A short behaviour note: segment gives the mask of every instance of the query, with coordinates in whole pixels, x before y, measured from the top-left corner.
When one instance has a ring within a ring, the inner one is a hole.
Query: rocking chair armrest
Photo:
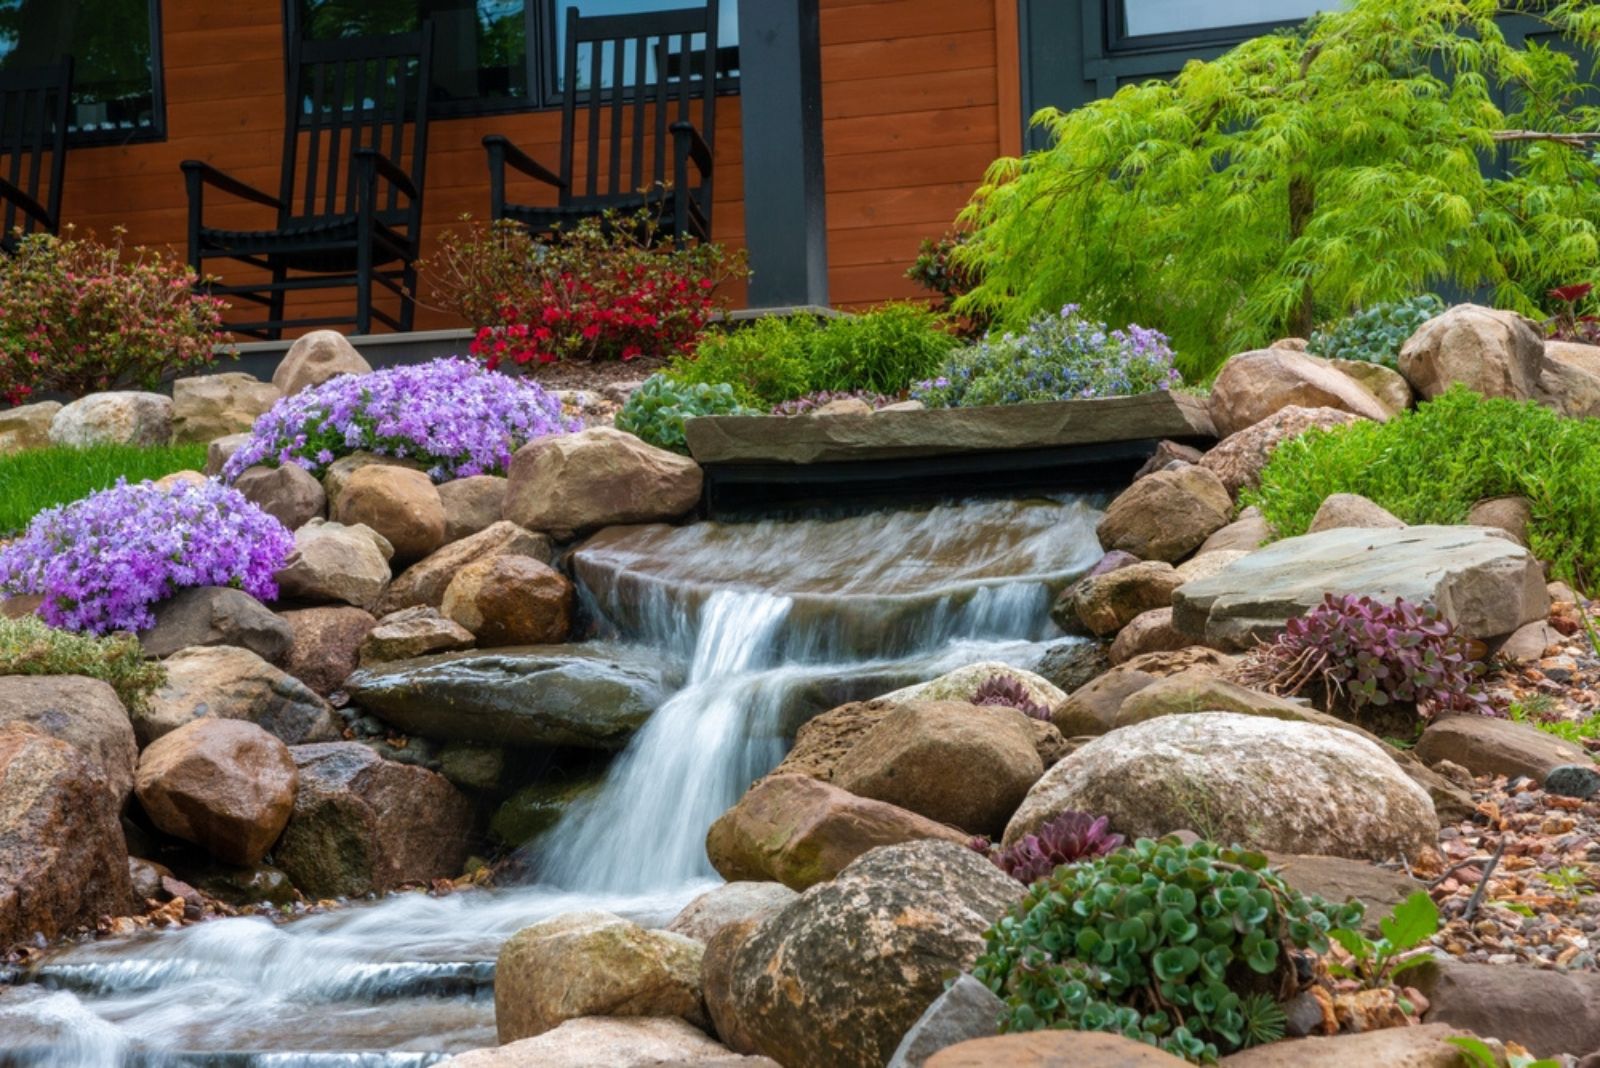
[[[0,177],[0,201],[9,202],[24,213],[49,228],[53,224],[46,208],[9,181]]]
[[[491,169],[508,165],[524,174],[561,190],[567,189],[567,183],[554,173],[519,149],[502,135],[488,135],[483,138],[482,142],[488,153]]]
[[[286,207],[281,200],[226,173],[203,161],[195,160],[185,160],[179,165],[188,179],[191,195],[196,194],[202,184],[210,185],[234,196],[280,210]]]
[[[710,174],[713,167],[713,157],[712,150],[702,134],[690,121],[676,121],[669,128],[677,145],[678,152],[685,155],[694,162],[702,178]]]
[[[417,188],[408,175],[395,163],[375,148],[368,146],[353,149],[353,157],[359,167],[371,167],[373,175],[383,177],[414,202],[419,196]]]

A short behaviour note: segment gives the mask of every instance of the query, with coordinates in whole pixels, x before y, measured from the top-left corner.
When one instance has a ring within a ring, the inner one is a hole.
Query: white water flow
[[[419,1068],[449,1053],[495,1043],[491,984],[494,957],[504,939],[534,921],[577,908],[600,908],[658,925],[712,884],[703,842],[708,825],[780,759],[798,724],[821,710],[927,679],[980,659],[1032,666],[1055,640],[1047,612],[1053,593],[1097,556],[1094,509],[1081,500],[981,501],[839,519],[635,528],[604,532],[574,552],[571,562],[588,602],[621,636],[690,665],[684,687],[662,704],[612,765],[602,787],[568,813],[531,852],[535,885],[437,898],[413,893],[278,924],[259,918],[225,920],[61,951],[24,976],[0,976],[0,1068],[199,1068]]]

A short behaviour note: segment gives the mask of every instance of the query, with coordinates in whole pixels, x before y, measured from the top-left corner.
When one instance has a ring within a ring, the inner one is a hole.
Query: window
[[[434,42],[432,98],[440,113],[470,113],[557,105],[563,80],[561,47],[567,10],[575,5],[585,15],[630,13],[696,5],[694,0],[290,0],[291,32],[316,40],[404,32],[416,29],[425,18],[433,23]],[[725,0],[719,14],[719,71],[726,75],[737,71],[736,0]]]
[[[72,105],[69,118],[75,141],[115,142],[161,136],[164,120],[160,81],[157,0],[0,0],[0,69],[16,69],[51,65],[70,55],[74,61]]]
[[[1204,3],[1186,0],[1112,0],[1110,22],[1114,47],[1139,47],[1169,43],[1192,43],[1198,40],[1236,40],[1249,36],[1240,29],[1298,22],[1320,11],[1339,6],[1338,0],[1208,0]]]

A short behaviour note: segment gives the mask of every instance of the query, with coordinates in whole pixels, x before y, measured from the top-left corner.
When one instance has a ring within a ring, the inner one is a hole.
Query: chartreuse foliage
[[[124,633],[102,638],[76,634],[50,627],[36,617],[29,616],[16,620],[0,618],[0,675],[78,675],[102,680],[114,689],[125,707],[132,712],[144,711],[152,694],[166,682],[166,670],[159,663],[146,660],[140,643],[132,634]]]
[[[1291,949],[1327,951],[1330,929],[1358,924],[1363,910],[1359,903],[1337,906],[1298,894],[1266,868],[1266,857],[1201,841],[1190,845],[1144,839],[1125,849],[1058,868],[991,928],[973,973],[1007,1002],[1002,1031],[1022,1031],[1051,1027],[1121,1033],[1197,1063],[1213,1063],[1219,1054],[1281,1037],[1284,1016],[1269,994],[1280,989]]]
[[[1600,420],[1564,418],[1536,403],[1484,398],[1460,388],[1382,424],[1366,421],[1325,431],[1314,431],[1278,447],[1262,473],[1260,487],[1243,495],[1242,503],[1258,505],[1280,537],[1303,534],[1327,495],[1350,492],[1367,497],[1408,524],[1459,524],[1478,499],[1520,494],[1531,502],[1530,546],[1538,559],[1550,562],[1554,575],[1586,589],[1600,576],[1600,430]]]
[[[1045,108],[1033,118],[1051,145],[1023,158],[997,160],[959,221],[973,233],[955,257],[979,282],[955,310],[994,316],[1011,329],[1072,300],[1105,322],[1137,322],[1168,332],[1189,378],[1204,377],[1232,352],[1257,347],[1377,302],[1407,299],[1440,284],[1493,288],[1497,305],[1534,315],[1547,288],[1593,276],[1600,261],[1600,164],[1585,142],[1531,138],[1525,132],[1570,133],[1600,129],[1600,109],[1577,103],[1590,73],[1568,54],[1600,41],[1600,6],[1581,0],[1355,0],[1294,30],[1252,38],[1212,61],[1191,60],[1176,78],[1139,83],[1071,112]],[[1548,28],[1547,43],[1509,44],[1496,16],[1517,11]]]

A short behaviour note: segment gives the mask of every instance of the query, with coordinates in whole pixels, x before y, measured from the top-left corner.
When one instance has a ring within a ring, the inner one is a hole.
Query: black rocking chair
[[[292,43],[291,47],[280,193],[274,197],[198,160],[184,161],[189,213],[188,259],[203,278],[207,261],[230,258],[268,275],[264,282],[207,285],[212,294],[258,305],[265,310],[265,319],[228,324],[237,333],[276,340],[286,327],[351,326],[356,334],[369,334],[374,319],[403,332],[412,327],[425,169],[432,26],[426,23],[419,31],[393,36]],[[278,211],[276,227],[257,230],[222,229],[203,224],[203,197],[206,186]],[[285,298],[288,292],[352,286],[357,290],[354,315],[284,318]],[[399,306],[394,316],[374,305],[375,284],[397,295]]]
[[[563,93],[560,171],[555,174],[499,135],[485,136],[490,178],[492,220],[518,220],[536,234],[550,233],[568,224],[612,210],[626,213],[645,208],[656,212],[673,237],[710,237],[717,70],[718,0],[709,0],[701,7],[624,15],[581,17],[575,8],[568,8],[564,51],[567,88]],[[556,205],[513,204],[506,199],[506,167],[556,188]],[[586,164],[581,179],[575,173],[575,144],[581,128],[584,132]],[[691,48],[694,35],[705,37],[703,54]],[[671,186],[666,171],[669,147],[672,161]],[[699,77],[695,78],[695,58],[702,57]],[[580,51],[586,51],[587,63],[580,67]]]
[[[51,66],[0,73],[0,252],[14,253],[19,234],[58,233],[71,92],[72,60],[68,58]]]

